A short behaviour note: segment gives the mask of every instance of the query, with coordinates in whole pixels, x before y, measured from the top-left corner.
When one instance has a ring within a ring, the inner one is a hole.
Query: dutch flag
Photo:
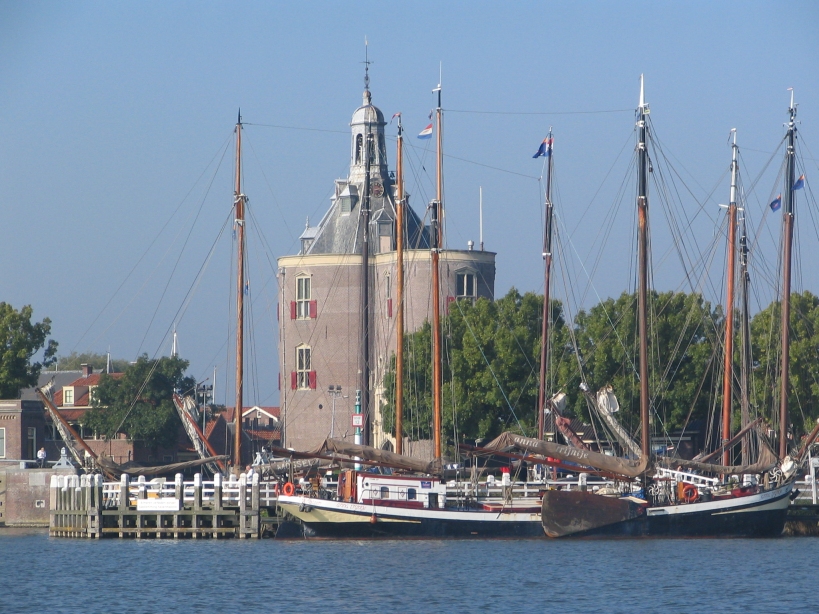
[[[427,139],[431,138],[433,131],[433,125],[431,122],[425,129],[420,132],[417,138],[422,139]]]

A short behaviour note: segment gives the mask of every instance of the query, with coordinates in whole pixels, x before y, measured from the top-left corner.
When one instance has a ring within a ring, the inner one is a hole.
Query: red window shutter
[[[387,317],[392,319],[393,315],[393,301],[390,297],[388,300],[387,298]]]
[[[296,319],[297,317],[297,304],[295,301],[291,301],[290,305],[291,319]]]
[[[291,389],[296,390],[297,388],[297,374],[295,371],[291,372]]]
[[[309,388],[312,389],[316,389],[317,387],[317,376],[316,371],[310,371],[309,374]]]
[[[317,301],[312,299],[309,303],[309,316],[312,320],[317,318]]]

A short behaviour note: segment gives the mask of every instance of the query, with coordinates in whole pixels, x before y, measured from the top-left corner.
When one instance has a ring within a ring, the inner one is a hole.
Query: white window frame
[[[74,391],[73,387],[66,387],[63,391],[63,405],[74,405]]]
[[[296,315],[297,319],[310,319],[311,288],[311,277],[306,275],[301,275],[296,278]]]
[[[467,270],[456,273],[456,297],[459,299],[473,299],[477,298],[477,274],[473,271]],[[467,287],[471,285],[471,288]],[[471,284],[469,282],[471,279]]]
[[[296,348],[296,388],[299,390],[310,390],[310,373],[312,370],[312,351],[310,346],[305,345],[301,345]]]

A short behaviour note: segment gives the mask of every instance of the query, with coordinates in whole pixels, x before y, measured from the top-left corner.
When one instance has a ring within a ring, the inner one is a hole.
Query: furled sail
[[[565,461],[571,462],[631,478],[635,478],[649,471],[649,458],[642,458],[637,461],[632,461],[595,452],[589,450],[579,449],[526,437],[509,432],[505,432],[485,446],[486,450],[507,451],[513,449],[555,458]]]
[[[357,457],[368,461],[379,462],[392,467],[434,475],[440,475],[442,471],[441,461],[426,461],[363,445],[359,445],[336,439],[328,438],[314,453],[319,455],[331,453],[342,454],[351,457]]]
[[[639,458],[642,454],[640,447],[630,436],[626,430],[621,426],[613,414],[619,411],[619,404],[610,384],[597,391],[595,406],[598,414],[623,447],[627,449],[630,453]]]
[[[679,467],[718,474],[732,475],[749,474],[759,474],[768,471],[776,466],[780,462],[778,458],[767,444],[763,438],[759,438],[760,444],[760,451],[759,456],[756,462],[748,465],[726,466],[696,461],[673,458],[660,458],[657,462],[663,466],[669,468],[675,468]]]

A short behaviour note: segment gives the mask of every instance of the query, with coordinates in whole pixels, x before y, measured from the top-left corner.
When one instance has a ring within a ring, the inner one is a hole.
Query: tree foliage
[[[94,368],[95,371],[100,372],[106,370],[108,359],[107,355],[98,353],[88,352],[80,353],[72,352],[67,356],[58,356],[56,367],[59,370],[79,370],[83,364],[87,364]],[[112,372],[123,373],[130,363],[124,359],[111,359]]]
[[[713,370],[715,351],[719,345],[718,335],[723,317],[718,307],[715,311],[701,295],[677,292],[653,293],[649,297],[649,390],[652,401],[652,416],[659,416],[666,430],[679,429],[688,419],[705,418],[713,399],[711,394],[719,377]],[[637,340],[636,294],[623,293],[618,299],[609,298],[586,311],[580,311],[575,320],[575,332],[579,359],[587,384],[594,391],[610,383],[618,397],[621,409],[619,420],[635,434],[639,426],[639,354]],[[576,359],[564,362],[562,372],[571,407],[576,415],[588,415],[584,397],[576,392],[581,380]]]
[[[789,414],[792,431],[798,436],[811,430],[819,416],[819,362],[816,357],[819,352],[819,298],[806,290],[801,294],[795,293],[791,295],[789,367]],[[773,424],[778,423],[781,374],[781,345],[780,341],[781,319],[781,302],[775,302],[756,314],[751,322],[753,354],[757,364],[755,384],[751,392],[753,405]]]
[[[84,415],[83,424],[110,439],[118,432],[125,433],[129,439],[143,441],[146,446],[151,448],[173,445],[177,436],[179,421],[173,406],[172,395],[175,390],[188,391],[195,385],[195,379],[183,375],[189,363],[178,357],[164,357],[157,360],[142,355],[135,364],[126,367],[122,378],[115,378],[103,373],[92,400],[93,408]]]
[[[451,303],[447,316],[442,319],[443,353],[442,424],[447,437],[454,440],[457,431],[459,441],[491,438],[507,428],[531,432],[536,419],[543,297],[530,293],[522,295],[513,288],[506,296],[494,302],[484,299]],[[414,439],[431,438],[432,427],[431,327],[427,321],[421,329],[405,336],[404,433]],[[386,431],[393,431],[395,422],[395,357],[384,381],[386,402],[382,408],[382,417]],[[566,331],[559,303],[552,304],[553,346],[558,347],[565,345]],[[557,371],[553,365],[551,379]]]
[[[18,311],[8,303],[0,302],[0,398],[17,398],[22,388],[36,386],[41,369],[54,364],[58,343],[52,339],[47,339],[51,331],[51,320],[45,317],[40,323],[32,323],[33,308],[28,304]],[[38,362],[32,362],[32,358],[44,347],[43,358]]]
[[[506,428],[535,433],[540,347],[542,296],[529,293],[522,295],[513,289],[495,303],[483,299],[453,303],[442,321],[444,351],[442,420],[445,438],[463,441],[493,437]],[[724,312],[695,293],[655,292],[649,294],[649,388],[654,433],[671,432],[697,420],[707,421],[711,428],[719,427],[722,399]],[[636,294],[624,293],[578,313],[570,330],[564,321],[560,302],[552,302],[552,333],[547,393],[566,392],[568,414],[589,420],[587,401],[578,388],[583,381],[593,392],[610,383],[620,401],[619,421],[636,436],[640,429]],[[819,298],[806,292],[792,295],[789,391],[790,420],[795,439],[812,429],[819,414]],[[750,404],[773,426],[779,421],[780,304],[776,302],[754,316],[750,327],[755,365]],[[427,322],[420,330],[405,337],[404,433],[415,440],[432,437],[431,380],[431,327]],[[395,358],[384,380],[386,404],[381,408],[385,431],[394,432]],[[734,393],[734,425],[739,424],[739,392]],[[736,365],[740,355],[739,326],[734,344]]]

